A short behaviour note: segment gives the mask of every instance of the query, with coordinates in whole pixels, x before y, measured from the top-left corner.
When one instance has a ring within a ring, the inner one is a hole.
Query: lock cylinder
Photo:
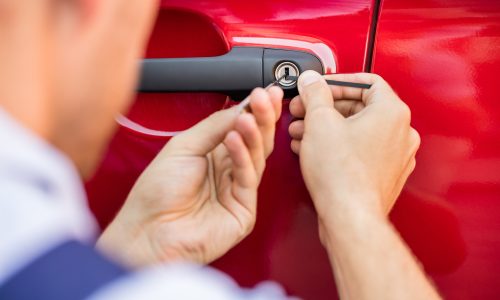
[[[290,79],[293,78],[298,78],[300,74],[300,71],[298,66],[292,62],[286,61],[282,62],[276,67],[275,72],[275,79],[278,80],[281,78],[284,78],[279,81],[280,85],[284,87],[290,87],[295,85],[296,83],[296,79]]]

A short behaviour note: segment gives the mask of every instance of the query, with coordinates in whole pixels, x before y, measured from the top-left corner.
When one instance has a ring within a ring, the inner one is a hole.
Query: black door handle
[[[142,63],[142,71],[140,83],[138,88],[139,92],[221,92],[237,98],[246,95],[255,87],[264,87],[276,80],[278,66],[285,66],[289,63],[296,68],[299,74],[290,74],[296,76],[307,70],[314,70],[323,74],[323,67],[321,61],[314,55],[306,52],[289,50],[248,47],[235,47],[225,55],[214,57],[155,59],[145,59]],[[282,86],[288,96],[296,95],[297,91],[295,81],[287,86]]]

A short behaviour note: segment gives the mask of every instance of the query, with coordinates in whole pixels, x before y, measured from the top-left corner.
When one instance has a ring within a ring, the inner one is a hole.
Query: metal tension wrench
[[[328,85],[334,85],[339,86],[356,88],[365,89],[370,89],[372,85],[371,84],[367,84],[351,82],[342,81],[334,80],[326,80]],[[284,79],[292,81],[297,82],[299,77],[297,76],[290,76],[288,72],[284,72],[286,73],[273,82],[264,89],[267,90],[271,87],[277,85]],[[251,100],[249,96],[238,105],[240,107],[240,111],[251,112],[250,104]]]
[[[338,86],[349,87],[365,89],[370,89],[372,85],[371,84],[367,84],[351,82],[342,81],[332,80],[326,80],[327,84],[330,85],[334,85]],[[297,81],[298,79],[298,77],[296,76],[290,76],[286,78],[292,80]]]

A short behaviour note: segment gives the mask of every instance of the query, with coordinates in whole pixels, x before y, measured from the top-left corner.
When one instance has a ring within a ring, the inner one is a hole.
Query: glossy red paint
[[[86,184],[90,205],[101,226],[105,227],[112,219],[125,200],[133,184],[139,175],[169,139],[169,137],[148,136],[121,126],[112,140],[103,162],[94,178]],[[192,57],[221,55],[227,52],[229,48],[221,32],[206,15],[190,11],[175,9],[162,9],[159,13],[155,27],[150,39],[146,54],[147,58],[172,57]],[[225,95],[203,93],[195,94],[166,94],[150,93],[138,95],[127,117],[133,122],[152,130],[175,132],[184,130],[214,112],[223,108],[227,101]]]
[[[373,70],[383,75],[413,110],[413,124],[422,133],[423,143],[418,159],[418,166],[392,216],[397,228],[435,280],[443,294],[451,298],[488,298],[500,293],[494,271],[500,269],[500,146],[500,110],[493,84],[494,72],[500,69],[499,29],[499,5],[493,1],[422,1],[414,2],[388,0],[383,3],[379,24]],[[220,0],[215,1],[172,0],[163,2],[161,12],[147,52],[147,57],[213,56],[225,53],[235,45],[251,45],[263,40],[294,48],[307,44],[321,44],[330,49],[338,72],[358,72],[364,70],[372,8],[372,0],[296,0],[256,1]],[[316,215],[301,178],[297,159],[290,151],[287,130],[291,117],[286,108],[277,128],[276,149],[270,160],[259,194],[258,220],[254,233],[213,265],[233,276],[241,285],[250,286],[264,280],[277,280],[292,294],[308,299],[335,299],[336,295],[333,278],[326,255],[318,239]],[[87,185],[91,206],[102,227],[110,221],[125,199],[136,178],[166,142],[168,138],[146,136],[121,128],[111,143],[108,152],[98,173]],[[140,94],[129,115],[130,119],[153,130],[176,131],[185,129],[214,111],[231,104],[224,95],[210,94]]]
[[[305,45],[324,45],[320,57],[328,59],[328,52],[332,56],[330,68],[345,72],[363,71],[371,14],[371,0],[343,1],[282,0],[272,1],[259,0],[250,2],[235,0],[201,1],[193,0],[165,1],[148,49],[148,57],[210,56],[221,55],[234,46],[260,44],[264,41],[275,43],[284,47],[301,48]],[[291,117],[286,108],[279,123],[275,151],[268,163],[268,167],[260,189],[258,219],[254,232],[239,245],[212,265],[232,275],[241,285],[252,286],[264,280],[275,280],[284,286],[291,295],[297,295],[306,299],[334,299],[336,295],[334,280],[325,251],[319,242],[316,216],[310,199],[302,181],[297,158],[290,151],[287,130]],[[111,220],[125,199],[136,178],[168,140],[169,138],[149,137],[121,128],[112,141],[103,163],[95,177],[86,185],[91,206],[103,228]],[[214,111],[230,104],[225,96],[217,95],[183,94],[179,95],[149,94],[139,96],[129,115],[130,119],[151,129],[170,131],[183,130]]]
[[[372,0],[351,0],[347,1],[337,0],[284,0],[266,1],[262,0],[252,1],[225,0],[209,1],[200,1],[162,0],[163,9],[178,8],[199,12],[210,17],[216,26],[220,28],[227,42],[230,46],[238,43],[238,38],[245,37],[254,37],[282,39],[311,42],[321,41],[332,50],[337,56],[345,58],[339,63],[338,70],[362,70],[365,56],[367,39],[371,17]]]
[[[326,74],[336,73],[337,68],[337,64],[335,55],[331,49],[326,44],[319,40],[315,39],[309,41],[290,39],[255,37],[233,37],[232,44],[235,46],[240,46],[272,48],[287,49],[310,52],[319,58],[323,66],[323,72]]]
[[[413,124],[421,134],[422,146],[417,158],[418,165],[392,215],[392,219],[402,235],[434,280],[443,296],[448,299],[497,299],[500,294],[498,275],[500,268],[500,105],[496,80],[500,66],[500,2],[459,0],[453,1],[414,1],[384,0],[378,26],[373,71],[383,76],[411,108],[413,115]]]

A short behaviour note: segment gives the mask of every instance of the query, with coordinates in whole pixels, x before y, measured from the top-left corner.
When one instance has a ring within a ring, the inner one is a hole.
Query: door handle
[[[241,99],[249,93],[254,87],[265,87],[287,72],[292,76],[296,77],[306,70],[314,70],[323,74],[323,66],[320,60],[314,55],[306,52],[290,50],[249,47],[235,47],[225,55],[213,57],[187,58],[155,59],[145,59],[142,63],[141,77],[138,89],[139,92],[218,92],[227,94],[236,99]],[[297,95],[296,79],[287,81],[283,81],[281,85],[287,97]]]

